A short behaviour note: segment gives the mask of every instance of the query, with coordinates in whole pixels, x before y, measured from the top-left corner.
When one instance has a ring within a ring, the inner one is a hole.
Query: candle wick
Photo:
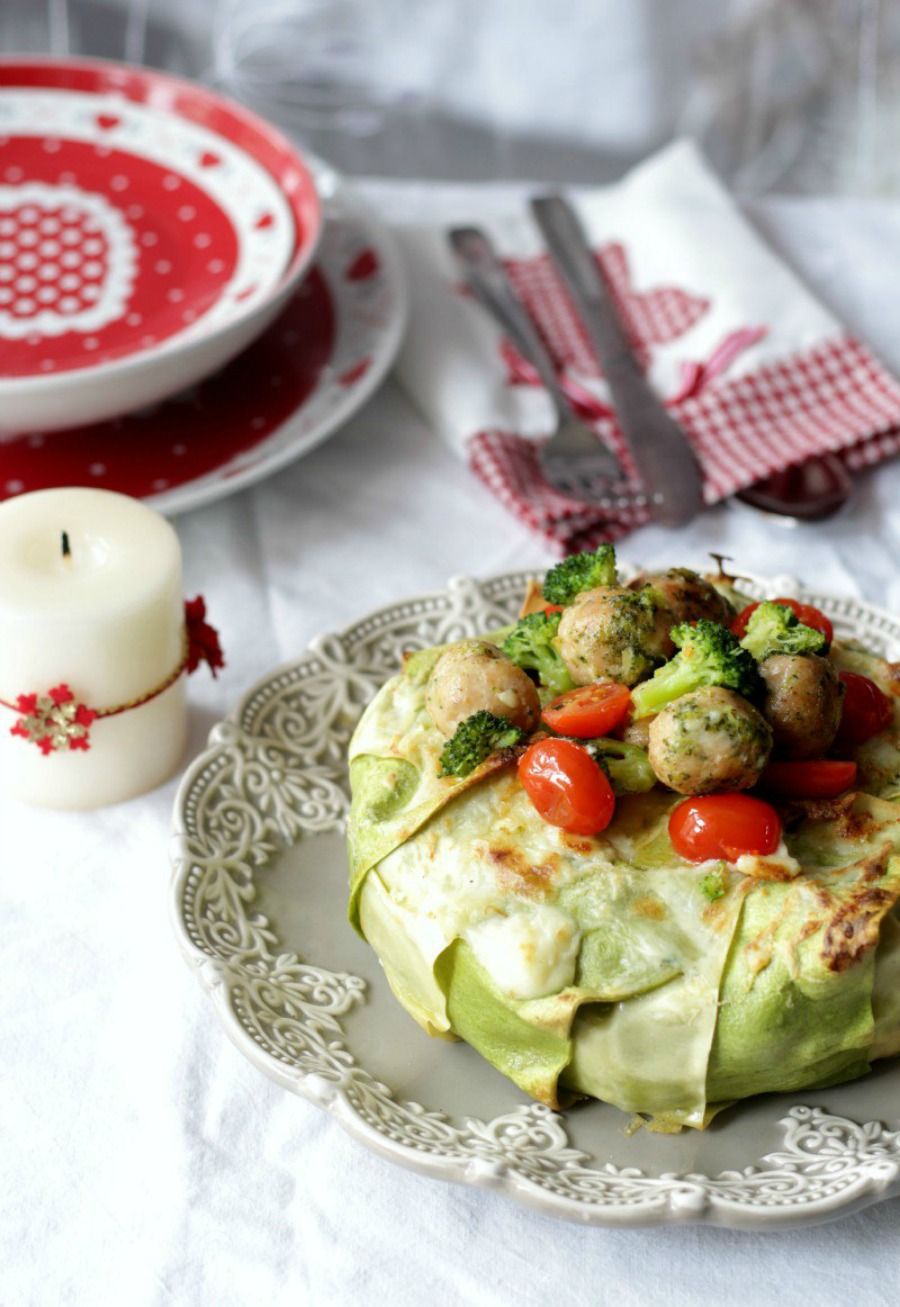
[[[71,547],[68,533],[65,531],[61,531],[61,552],[63,557],[67,558],[71,556]]]

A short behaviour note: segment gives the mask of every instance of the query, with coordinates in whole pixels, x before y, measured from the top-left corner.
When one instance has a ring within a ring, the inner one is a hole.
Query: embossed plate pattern
[[[809,1104],[792,1097],[758,1098],[722,1115],[710,1130],[669,1137],[625,1134],[626,1116],[595,1102],[558,1115],[525,1099],[466,1046],[428,1039],[392,999],[372,954],[345,923],[346,880],[342,836],[348,801],[344,754],[356,719],[379,685],[395,671],[401,651],[476,634],[513,618],[527,577],[514,573],[484,582],[458,578],[445,591],[401,602],[365,618],[343,633],[320,638],[302,657],[263,678],[211,734],[208,748],[187,772],[176,801],[172,909],[180,944],[209,993],[229,1035],[250,1060],[279,1083],[330,1111],[348,1131],[393,1160],[439,1178],[496,1188],[546,1213],[590,1224],[650,1224],[675,1219],[757,1229],[825,1220],[900,1192],[899,1064],[886,1064],[860,1082],[815,1094]],[[900,621],[858,600],[823,597],[781,576],[747,584],[754,596],[798,593],[829,612],[839,635],[855,634],[879,653],[900,657]]]

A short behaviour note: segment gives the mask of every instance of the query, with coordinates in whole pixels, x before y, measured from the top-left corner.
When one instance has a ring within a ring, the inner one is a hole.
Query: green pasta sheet
[[[450,801],[496,771],[510,765],[510,759],[494,756],[464,779],[440,776],[439,762],[441,742],[425,712],[425,684],[443,648],[421,650],[408,659],[401,674],[386,683],[366,709],[352,736],[348,753],[352,802],[348,827],[350,874],[349,919],[359,931],[359,893],[367,872],[407,840]]]
[[[366,876],[358,897],[360,931],[376,953],[395,997],[430,1036],[452,1037],[445,994],[434,975],[434,960],[422,950],[416,929],[411,929],[405,913],[396,906],[377,872],[373,870]]]
[[[554,1106],[559,1100],[557,1077],[564,1071],[564,1096],[594,1093],[628,1110],[677,1113],[699,1122],[705,1111],[705,1081],[719,985],[740,909],[745,879],[721,866],[722,897],[710,904],[702,889],[706,871],[678,862],[664,832],[671,801],[641,806],[624,803],[613,840],[570,841],[538,818],[513,776],[490,777],[442,809],[367,875],[360,897],[361,927],[378,954],[395,995],[430,1033],[456,1032],[524,1089]],[[492,913],[514,912],[536,901],[553,903],[573,919],[580,931],[581,943],[574,983],[558,993],[520,1002],[499,991],[462,939],[467,926]],[[552,871],[553,879],[544,883],[537,873]],[[645,1037],[656,1046],[648,1061]],[[623,850],[645,865],[622,860]],[[648,996],[630,1016],[630,1007],[644,995]]]
[[[807,821],[793,837],[793,851],[817,870],[786,883],[759,883],[748,892],[723,982],[707,1090],[711,1101],[836,1083],[865,1074],[873,1057],[895,1049],[900,1007],[890,981],[899,975],[900,936],[892,915],[900,892],[900,858],[894,852],[900,839],[900,812],[896,805],[861,795],[842,817]],[[876,976],[881,975],[877,991],[878,1028],[876,1041]]]
[[[880,940],[876,956],[872,995],[874,1030],[871,1060],[900,1055],[900,918],[896,905],[892,913],[883,920]]]
[[[456,940],[438,959],[435,970],[438,981],[447,998],[447,1008],[453,1031],[521,1089],[540,1101],[554,1107],[559,1106],[558,1079],[572,1054],[568,1032],[577,1000],[575,993],[565,992],[544,1000],[516,1003],[499,992],[464,941]]]
[[[375,949],[396,998],[430,1035],[463,1038],[525,1092],[554,1107],[580,1096],[598,1097],[663,1128],[705,1125],[718,1104],[753,1094],[824,1085],[861,1075],[872,1058],[900,1053],[900,804],[868,794],[784,808],[789,856],[772,866],[691,865],[676,856],[668,836],[668,818],[679,797],[659,791],[622,798],[611,826],[596,839],[568,836],[538,817],[507,758],[494,759],[464,780],[439,776],[440,737],[424,712],[425,683],[440,649],[416,653],[370,704],[351,742],[351,920]],[[538,916],[546,907],[563,914],[572,942],[571,968],[545,990],[517,991],[478,931],[483,923]],[[887,733],[860,760],[873,789],[890,796],[900,754],[894,733]],[[888,683],[886,665],[861,651],[841,649],[838,662]]]
[[[565,1087],[574,1092],[599,1098],[626,1110],[665,1119],[670,1125],[703,1125],[707,1109],[707,1075],[722,980],[747,888],[744,878],[718,867],[723,893],[713,904],[702,893],[703,872],[670,863],[655,869],[619,869],[564,890],[559,900],[590,928],[582,944],[581,983],[608,1001],[581,1005],[572,1028],[572,1060],[562,1076]]]

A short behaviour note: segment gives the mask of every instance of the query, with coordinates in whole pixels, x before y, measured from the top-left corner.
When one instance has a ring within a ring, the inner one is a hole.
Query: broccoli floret
[[[587,749],[607,774],[617,795],[632,793],[645,793],[655,786],[657,779],[645,750],[636,745],[609,738],[603,738],[588,742]]]
[[[493,753],[519,744],[527,736],[523,730],[506,719],[481,709],[462,721],[444,747],[440,759],[440,775],[465,778]]]
[[[726,892],[726,888],[721,870],[716,869],[705,875],[699,882],[700,889],[704,896],[712,903],[723,897]]]
[[[642,717],[659,711],[672,701],[703,686],[721,686],[752,699],[761,691],[760,677],[753,657],[724,626],[701,618],[694,625],[680,624],[670,630],[670,637],[681,652],[657,670],[652,678],[636,687],[632,692],[635,717]]]
[[[506,657],[523,669],[537,673],[541,684],[557,695],[573,688],[574,683],[555,643],[561,615],[542,612],[530,613],[518,621],[502,644],[501,648]]]
[[[547,601],[554,604],[566,605],[572,602],[579,593],[601,586],[616,586],[618,581],[615,550],[611,544],[601,544],[595,552],[587,552],[571,555],[548,571],[543,586],[543,594]]]
[[[819,654],[823,652],[827,643],[824,633],[800,622],[795,613],[789,607],[772,602],[763,602],[750,616],[741,644],[760,662],[774,654]]]

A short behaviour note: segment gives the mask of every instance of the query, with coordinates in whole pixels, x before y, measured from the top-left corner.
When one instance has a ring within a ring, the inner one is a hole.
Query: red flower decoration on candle
[[[21,714],[9,732],[36,745],[45,756],[54,752],[75,751],[87,751],[90,747],[90,727],[97,717],[96,712],[76,701],[69,687],[64,683],[50,689],[46,695],[20,694],[15,701],[15,709]]]
[[[214,677],[225,664],[218,631],[206,621],[206,604],[202,595],[185,602],[185,615],[188,643],[186,670],[190,675],[204,662],[208,665]]]
[[[225,663],[217,630],[206,619],[206,605],[202,595],[185,602],[186,649],[184,658],[166,679],[142,696],[124,704],[95,710],[77,701],[68,685],[63,682],[43,694],[21,693],[13,700],[0,699],[0,706],[17,713],[18,717],[9,732],[36,746],[44,756],[63,751],[86,751],[90,749],[90,728],[97,719],[110,718],[140,707],[161,695],[185,672],[192,673],[205,662],[214,675]]]

